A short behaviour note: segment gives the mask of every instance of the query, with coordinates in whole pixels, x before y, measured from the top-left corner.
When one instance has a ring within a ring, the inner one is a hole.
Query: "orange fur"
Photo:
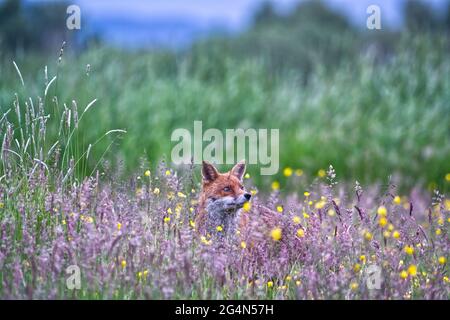
[[[237,164],[228,172],[224,173],[220,173],[210,164],[206,162],[203,163],[203,167],[202,174],[203,172],[202,191],[199,197],[199,204],[197,212],[196,223],[198,230],[202,230],[208,217],[207,215],[206,204],[207,200],[213,198],[218,199],[229,196],[237,198],[247,193],[246,192],[241,179],[245,171],[245,163],[242,161]],[[244,221],[238,224],[241,225]]]
[[[208,232],[214,232],[213,228],[221,224],[222,219],[233,217],[233,229],[237,228],[243,236],[250,228],[260,234],[264,234],[268,229],[272,228],[277,224],[278,216],[275,212],[261,205],[256,204],[252,205],[252,212],[246,213],[240,210],[243,204],[242,200],[249,201],[251,196],[245,189],[242,182],[242,179],[245,172],[245,164],[242,160],[234,166],[229,172],[223,173],[219,173],[213,165],[203,161],[202,172],[203,179],[202,186],[202,190],[199,196],[199,204],[197,210],[197,215],[195,221],[197,227],[197,231],[201,233]],[[216,208],[214,204],[226,198],[230,199],[231,202],[235,201],[241,205],[234,207],[229,211],[224,212]],[[207,204],[213,204],[212,208]],[[245,195],[249,198],[244,199]]]

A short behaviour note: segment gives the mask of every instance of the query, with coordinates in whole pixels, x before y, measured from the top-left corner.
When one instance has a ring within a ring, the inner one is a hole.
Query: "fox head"
[[[211,164],[203,160],[202,171],[203,182],[202,180],[204,201],[206,202],[206,207],[208,211],[220,211],[232,213],[243,207],[244,203],[249,201],[252,195],[246,191],[243,182],[243,178],[246,167],[244,159],[235,165],[229,172],[223,173],[219,173],[217,169]]]

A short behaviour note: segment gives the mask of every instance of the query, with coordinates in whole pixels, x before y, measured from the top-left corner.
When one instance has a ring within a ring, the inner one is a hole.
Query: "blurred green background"
[[[389,174],[400,175],[401,185],[409,187],[418,184],[434,187],[449,188],[445,176],[450,170],[450,5],[445,1],[442,12],[434,12],[426,2],[410,1],[403,6],[404,20],[400,28],[376,30],[355,27],[347,18],[318,1],[300,2],[287,12],[279,13],[271,3],[261,3],[255,11],[248,28],[231,35],[214,34],[177,49],[158,47],[129,49],[111,45],[96,34],[82,37],[65,30],[66,4],[61,2],[26,5],[20,1],[2,1],[0,5],[0,105],[2,113],[11,108],[17,92],[21,101],[43,96],[46,85],[44,67],[48,66],[48,81],[56,74],[58,79],[50,88],[46,103],[47,113],[58,118],[51,99],[56,95],[60,105],[71,105],[74,99],[81,111],[95,98],[99,99],[80,124],[75,154],[80,154],[90,144],[110,129],[125,129],[128,133],[117,139],[110,137],[92,148],[90,160],[80,162],[80,173],[89,172],[113,140],[113,145],[104,156],[112,169],[119,167],[127,174],[137,169],[142,157],[150,161],[152,167],[165,156],[170,166],[171,134],[175,128],[193,129],[193,120],[203,120],[203,128],[280,128],[280,171],[277,176],[264,179],[284,181],[283,168],[302,169],[306,175],[315,176],[318,170],[333,165],[340,179],[368,183],[385,182]],[[56,140],[58,120],[53,122],[53,139],[48,139],[48,147]],[[60,40],[66,40],[64,55],[58,63]],[[259,167],[249,166],[250,174],[259,181]],[[12,60],[18,64],[24,80],[23,87]]]

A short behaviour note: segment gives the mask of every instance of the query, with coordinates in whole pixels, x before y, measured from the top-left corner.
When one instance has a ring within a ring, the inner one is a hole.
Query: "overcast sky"
[[[89,16],[94,16],[117,15],[137,18],[184,17],[196,18],[201,22],[206,24],[217,23],[223,23],[232,28],[240,28],[245,26],[254,9],[264,1],[258,0],[129,0],[125,1],[121,0],[75,0],[82,8],[86,10]],[[401,23],[401,7],[406,0],[325,0],[329,5],[338,10],[351,17],[355,23],[365,25],[365,20],[367,16],[366,9],[370,4],[376,4],[380,6],[382,13],[382,18],[387,25],[395,26]],[[280,10],[287,10],[300,0],[272,0]],[[439,8],[439,5],[447,2],[447,0],[427,0],[426,3],[435,8]]]
[[[208,34],[213,30],[220,30],[228,32],[237,32],[243,30],[248,24],[255,10],[263,1],[259,0],[103,0],[73,0],[68,3],[77,3],[80,7],[82,16],[91,23],[84,31],[99,33],[103,38],[113,43],[132,45],[139,44],[164,43],[176,46],[184,43],[188,43],[194,39]],[[349,17],[352,22],[358,27],[365,28],[367,15],[366,10],[369,5],[374,4],[379,5],[381,9],[382,28],[395,28],[400,26],[402,22],[402,7],[407,0],[323,0],[329,6]],[[271,0],[280,11],[287,11],[301,0]],[[437,9],[450,0],[427,0],[426,3]],[[33,1],[53,1],[51,0],[29,0]]]

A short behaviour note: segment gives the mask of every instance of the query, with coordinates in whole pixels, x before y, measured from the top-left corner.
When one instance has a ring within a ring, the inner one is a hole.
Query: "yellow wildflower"
[[[440,256],[438,259],[439,264],[443,265],[445,264],[447,260],[444,256]]]
[[[393,203],[398,205],[402,202],[401,201],[400,195],[399,197],[398,195],[394,197],[393,202]]]
[[[400,238],[400,234],[399,231],[395,230],[393,233],[393,236],[395,239],[399,239]]]
[[[317,175],[321,178],[325,177],[326,175],[326,171],[324,169],[320,169],[319,171],[318,169]]]
[[[276,228],[271,231],[271,236],[274,241],[278,241],[280,240],[282,236],[282,232],[281,228]]]
[[[245,202],[243,206],[244,213],[245,212],[249,212],[251,209],[251,203],[249,202]]]
[[[306,191],[305,190],[304,195],[305,197],[309,197],[310,196],[310,192]]]
[[[279,190],[280,188],[280,183],[277,181],[273,181],[271,185],[272,190]]]
[[[292,219],[293,223],[295,224],[299,224],[301,222],[300,217],[295,215]]]
[[[223,227],[219,225],[219,226],[216,227],[216,230],[219,232],[223,231]]]
[[[213,240],[208,240],[204,237],[202,237],[201,241],[206,245],[211,245],[212,241]]]
[[[417,267],[414,265],[410,265],[408,268],[408,274],[414,277],[417,275]]]
[[[391,231],[395,230],[394,229],[394,225],[393,224],[389,224],[388,226],[388,230]]]
[[[283,175],[286,177],[290,177],[293,173],[293,172],[292,168],[288,167],[286,167],[283,171]]]
[[[360,259],[360,261],[364,264],[366,261],[366,256],[365,255],[361,255],[359,259]]]
[[[408,277],[408,273],[404,270],[400,273],[400,277],[403,279],[406,279]]]
[[[445,199],[444,204],[445,209],[448,211],[450,211],[450,199]]]
[[[240,244],[242,249],[246,249],[247,246],[245,241],[241,241],[241,243]]]
[[[439,227],[437,230],[436,228],[435,234],[439,236],[440,235],[442,234],[442,231]]]
[[[303,216],[305,219],[309,219],[311,217],[305,212],[303,212]]]
[[[296,286],[300,286],[301,285],[301,281],[300,280],[296,280]]]
[[[329,209],[328,211],[328,215],[331,217],[333,217],[335,214],[335,210],[333,209]]]
[[[373,239],[373,235],[369,232],[367,230],[364,234],[364,237],[367,241],[371,241]]]
[[[270,288],[274,287],[273,286],[273,281],[268,281],[267,283],[267,287]]]
[[[305,235],[305,233],[303,229],[298,229],[297,232],[297,236],[301,238],[303,238]]]
[[[182,198],[186,198],[186,195],[184,193],[180,192],[177,193],[178,197]]]
[[[246,179],[250,179],[250,177],[251,177],[249,173],[246,173],[244,177]]]
[[[320,201],[318,201],[315,206],[316,209],[321,209],[325,206],[326,202],[322,200]]]
[[[170,217],[164,217],[164,222],[166,223],[170,222]]]
[[[155,195],[159,195],[160,193],[160,189],[156,187],[155,187],[153,191],[153,192]]]
[[[303,170],[301,169],[296,169],[295,171],[295,175],[298,176],[302,176],[303,174]]]
[[[125,260],[122,260],[121,263],[122,268],[125,268],[127,264]]]
[[[170,170],[166,170],[165,173],[166,176],[170,176],[171,175],[171,171]]]
[[[388,238],[392,235],[391,234],[390,232],[386,230],[386,231],[383,232],[383,236],[384,238]]]
[[[412,246],[407,245],[407,247],[406,245],[404,249],[405,253],[407,253],[409,255],[413,255],[414,253],[414,247]]]
[[[450,173],[447,173],[445,176],[445,180],[448,182],[450,182]]]
[[[192,228],[195,228],[195,222],[192,220],[191,219],[189,223]]]
[[[150,170],[146,170],[144,173],[145,176],[148,177],[149,177],[151,173]]]
[[[387,214],[387,210],[384,206],[380,206],[377,210],[378,215],[379,215],[383,217],[385,217]]]
[[[350,285],[351,290],[356,291],[358,288],[359,287],[357,283],[356,282],[352,282]]]
[[[279,205],[276,207],[277,212],[282,213],[283,211],[283,206]]]
[[[385,217],[381,217],[379,221],[379,224],[382,228],[386,226],[387,222],[387,219]]]
[[[117,230],[120,231],[122,226],[122,225],[119,221],[117,224]]]
[[[356,263],[353,268],[353,271],[356,273],[360,271],[361,269],[361,265],[358,263]]]

